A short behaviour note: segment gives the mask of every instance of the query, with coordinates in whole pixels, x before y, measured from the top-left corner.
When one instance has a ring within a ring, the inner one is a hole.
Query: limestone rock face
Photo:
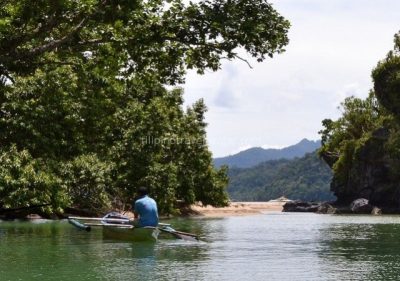
[[[400,177],[399,173],[400,159],[393,158],[387,149],[387,143],[390,136],[388,129],[380,128],[374,132],[370,138],[362,145],[354,149],[354,156],[348,168],[341,171],[340,174],[335,174],[331,183],[331,189],[337,198],[337,204],[343,205],[347,205],[357,199],[363,198],[369,201],[370,205],[382,207],[400,208]],[[332,155],[326,155],[324,159],[330,159],[329,163],[332,165]]]

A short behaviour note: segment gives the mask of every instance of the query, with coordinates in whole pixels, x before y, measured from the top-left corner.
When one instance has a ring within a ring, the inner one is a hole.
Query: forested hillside
[[[293,199],[297,199],[309,201],[321,201],[334,200],[335,198],[332,194],[329,189],[332,173],[328,165],[318,157],[317,152],[307,154],[301,158],[297,158],[293,160],[287,160],[283,159],[279,160],[268,161],[251,168],[242,169],[236,168],[231,168],[228,173],[229,179],[228,192],[231,199],[238,201],[266,201],[283,196]]]
[[[225,165],[230,167],[245,168],[251,167],[263,162],[271,160],[286,159],[292,159],[296,157],[301,157],[308,153],[315,151],[316,149],[320,147],[320,141],[311,141],[306,139],[302,139],[299,143],[280,149],[265,149],[260,147],[256,147],[245,150],[233,155],[228,156],[214,159],[214,164],[218,167]]]

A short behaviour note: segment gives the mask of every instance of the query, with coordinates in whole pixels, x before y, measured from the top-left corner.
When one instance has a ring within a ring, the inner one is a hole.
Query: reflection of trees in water
[[[107,280],[149,280],[153,281],[157,280],[189,280],[204,279],[204,270],[200,267],[201,262],[208,259],[208,253],[209,245],[205,242],[192,242],[174,239],[164,234],[160,240],[156,243],[143,243],[139,242],[129,243],[103,243],[104,251],[98,252],[96,259],[102,262],[97,266],[96,271]],[[209,222],[205,220],[172,219],[168,221],[173,227],[182,231],[194,233],[198,234],[203,237],[207,237],[207,231]]]
[[[319,250],[319,255],[322,260],[321,266],[324,273],[328,276],[334,276],[336,280],[398,280],[400,273],[400,241],[399,237],[400,231],[400,225],[396,224],[334,224],[327,228],[321,229],[321,247]]]
[[[63,222],[51,222],[40,224],[26,223],[0,223],[0,233],[0,279],[11,280],[137,280],[193,280],[194,275],[202,280],[204,273],[199,265],[203,261],[208,259],[209,243],[204,242],[200,243],[169,239],[161,240],[156,243],[136,243],[106,240],[102,239],[101,229],[90,232],[80,231]],[[206,236],[207,223],[200,221],[183,221],[170,221],[177,229],[199,233]]]
[[[37,223],[27,222],[4,222],[0,224],[0,228],[3,234],[0,240],[0,270],[1,280],[80,280],[95,274],[92,270],[92,258],[88,253],[88,240],[93,234],[80,232],[63,222],[50,222]]]
[[[116,245],[109,244],[110,247],[107,252],[107,257],[103,257],[101,266],[97,266],[97,271],[108,280],[192,280],[193,276],[201,276],[202,274],[198,265],[200,261],[204,259],[207,248],[205,243],[197,243],[173,240],[163,240],[156,243],[120,243]]]

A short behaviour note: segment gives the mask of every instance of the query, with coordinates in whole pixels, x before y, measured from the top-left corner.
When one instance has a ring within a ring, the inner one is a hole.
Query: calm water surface
[[[93,231],[89,233],[77,230],[65,222],[40,221],[35,223],[29,222],[0,222],[0,280],[153,280],[315,280],[400,280],[400,216],[339,216],[286,213],[266,213],[261,215],[218,219],[184,219],[169,221],[178,229],[198,233],[203,237],[204,242],[191,242],[168,239],[160,239],[156,244],[146,243],[134,243],[103,240],[101,231]]]

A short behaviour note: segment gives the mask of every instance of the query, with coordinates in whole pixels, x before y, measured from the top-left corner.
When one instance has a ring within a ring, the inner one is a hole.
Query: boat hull
[[[120,240],[127,241],[136,241],[140,242],[143,241],[152,242],[156,242],[158,238],[160,231],[155,227],[139,227],[141,228],[135,227],[131,228],[121,227],[103,227],[103,237],[106,239]]]

